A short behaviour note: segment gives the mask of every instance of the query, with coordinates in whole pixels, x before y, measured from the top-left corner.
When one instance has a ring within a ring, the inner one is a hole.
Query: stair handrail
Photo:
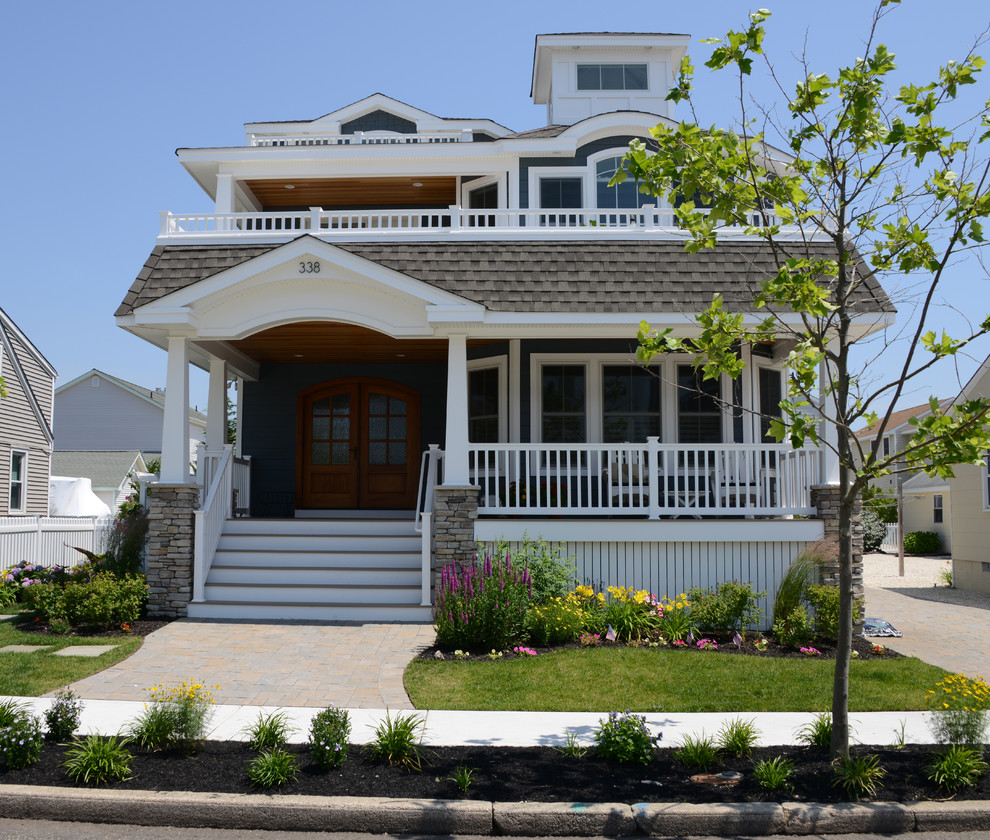
[[[440,464],[444,456],[444,451],[439,449],[439,444],[429,444],[428,450],[422,453],[421,465],[416,507],[415,529],[416,533],[423,533],[423,513],[431,514],[434,508],[435,492]]]
[[[233,491],[233,446],[227,443],[221,453],[207,453],[211,455],[219,455],[209,487],[205,486],[199,509],[194,511],[193,602],[205,601],[205,582],[221,537],[224,523],[232,515]]]

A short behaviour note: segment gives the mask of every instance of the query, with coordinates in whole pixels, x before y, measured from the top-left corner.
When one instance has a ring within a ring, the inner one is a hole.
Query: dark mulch
[[[302,795],[397,797],[428,799],[471,799],[491,801],[678,802],[794,801],[843,802],[842,793],[832,786],[833,771],[824,753],[801,747],[759,748],[750,759],[727,759],[721,770],[738,770],[743,780],[731,786],[691,781],[695,772],[678,765],[671,749],[662,749],[650,765],[624,765],[599,759],[591,752],[583,758],[568,757],[549,747],[520,748],[466,747],[424,748],[424,769],[419,773],[368,761],[360,747],[351,746],[348,760],[339,769],[323,771],[310,764],[305,746],[288,748],[299,756],[300,772],[297,780],[277,792]],[[208,741],[197,755],[188,758],[174,753],[136,754],[133,779],[110,787],[127,790],[252,793],[246,774],[247,763],[254,755],[244,743]],[[887,747],[856,747],[858,753],[877,753],[886,773],[876,801],[908,801],[946,798],[924,775],[924,766],[934,747],[911,745],[898,749]],[[62,768],[65,746],[49,745],[38,763],[22,771],[0,771],[0,783],[72,787]],[[752,776],[753,760],[779,755],[793,759],[797,768],[792,792],[763,792]],[[990,774],[985,774],[976,786],[959,793],[959,799],[990,799]],[[449,778],[460,765],[475,770],[467,795],[463,795]]]
[[[69,638],[73,637],[88,638],[119,637],[121,633],[121,628],[100,628],[84,626],[75,626],[68,634],[52,634],[46,624],[33,613],[25,613],[22,617],[16,620],[15,626],[17,630],[39,636],[55,636],[59,638]],[[144,637],[170,623],[172,619],[158,620],[141,619],[131,623],[128,635]]]

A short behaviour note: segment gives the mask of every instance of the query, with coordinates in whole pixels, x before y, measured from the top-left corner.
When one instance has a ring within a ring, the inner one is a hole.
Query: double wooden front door
[[[299,394],[297,409],[297,507],[313,509],[409,509],[415,505],[420,451],[419,433],[420,401],[418,392],[393,382],[371,379],[344,379],[324,383]]]

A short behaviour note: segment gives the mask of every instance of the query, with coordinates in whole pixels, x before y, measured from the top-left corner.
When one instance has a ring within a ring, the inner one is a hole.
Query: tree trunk
[[[856,492],[850,486],[848,472],[843,466],[840,473],[839,544],[839,576],[840,598],[838,635],[836,651],[832,706],[832,728],[831,751],[833,758],[848,758],[850,733],[848,716],[849,672],[852,644],[854,594],[853,589],[853,563],[852,522]]]

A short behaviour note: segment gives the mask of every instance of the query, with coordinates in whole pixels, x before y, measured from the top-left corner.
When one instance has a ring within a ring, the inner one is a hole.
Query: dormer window
[[[648,81],[647,64],[577,64],[577,90],[648,90]]]
[[[648,204],[656,204],[656,199],[647,194],[639,191],[639,186],[635,180],[628,179],[617,185],[610,187],[609,183],[621,165],[622,156],[599,159],[595,164],[596,208],[636,208]]]

